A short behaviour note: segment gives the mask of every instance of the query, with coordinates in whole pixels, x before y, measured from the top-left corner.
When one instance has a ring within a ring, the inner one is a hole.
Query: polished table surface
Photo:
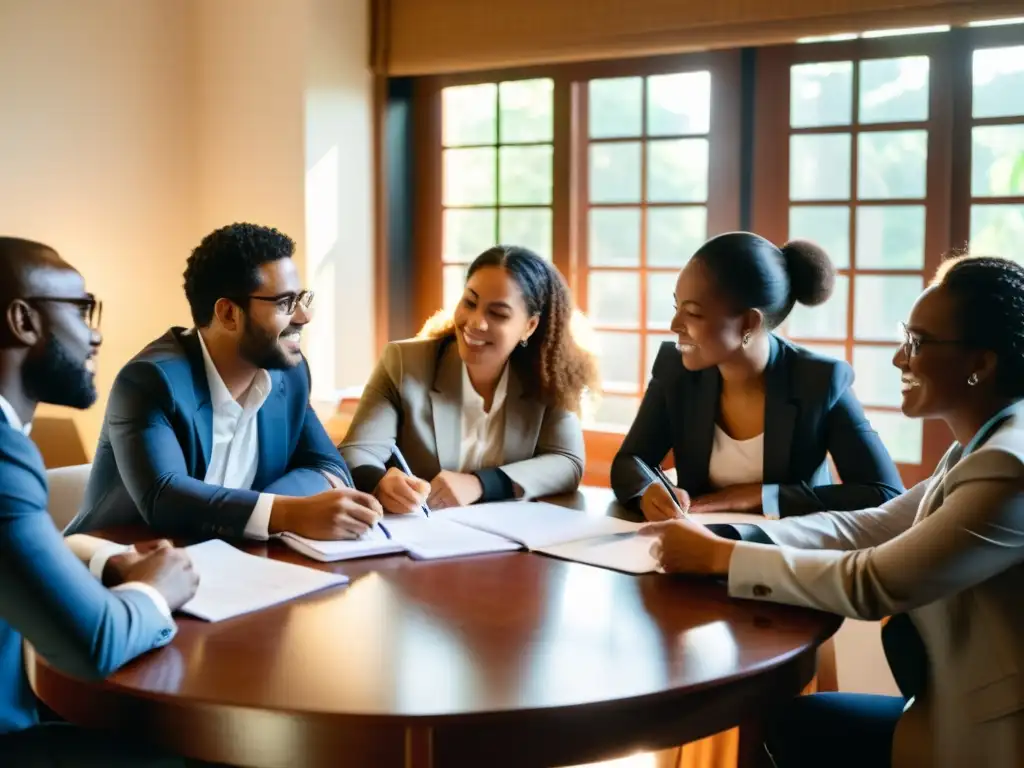
[[[422,563],[397,555],[320,565],[274,542],[242,544],[250,553],[347,574],[352,583],[218,624],[179,617],[179,633],[170,646],[140,658],[101,683],[82,682],[59,673],[37,658],[28,662],[36,695],[66,719],[85,726],[123,729],[188,756],[245,766],[494,766],[565,765],[680,744],[744,722],[755,735],[757,719],[803,689],[813,675],[816,648],[839,628],[839,618],[803,609],[729,599],[722,583],[660,575],[633,576],[519,551]],[[606,490],[590,489],[556,501],[597,514],[624,514]],[[149,537],[143,529],[108,530],[102,535],[125,542]]]

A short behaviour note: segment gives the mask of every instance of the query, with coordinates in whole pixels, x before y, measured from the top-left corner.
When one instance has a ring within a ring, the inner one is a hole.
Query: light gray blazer
[[[344,442],[339,447],[358,488],[371,493],[384,473],[396,443],[415,475],[429,481],[442,470],[458,471],[460,457],[462,392],[462,364],[454,339],[414,339],[389,343],[368,382]],[[513,368],[509,372],[505,405],[504,462],[500,469],[522,490],[522,499],[575,491],[582,479],[585,458],[582,428],[577,414],[548,406],[524,394],[522,383]]]
[[[976,451],[961,459],[963,448],[954,443],[931,478],[877,509],[847,512],[824,512],[766,523],[761,526],[781,547],[738,542],[730,564],[729,591],[734,596],[802,605],[851,617],[873,620],[907,611],[927,650],[929,671],[927,689],[905,712],[897,729],[893,752],[893,768],[965,767],[1018,768],[1024,765],[1024,405],[1018,404]]]

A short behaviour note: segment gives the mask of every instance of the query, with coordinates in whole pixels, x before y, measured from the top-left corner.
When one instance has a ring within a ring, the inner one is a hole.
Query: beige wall
[[[176,12],[177,4],[154,0],[0,0],[0,232],[41,240],[54,246],[85,275],[88,287],[104,300],[104,338],[97,386],[104,397],[117,370],[132,354],[172,323],[187,320],[186,305],[179,288],[185,254],[195,236],[195,198],[193,193],[194,133],[191,126],[192,98],[193,27],[189,15]],[[89,412],[72,413],[87,450],[92,453],[106,397]]]
[[[98,381],[102,401],[88,413],[48,411],[73,418],[88,453],[93,450],[112,377],[129,357],[171,325],[190,322],[180,286],[186,255],[206,232],[233,221],[246,220],[276,226],[297,239],[300,265],[310,267],[308,283],[318,291],[319,316],[307,341],[317,389],[322,394],[361,382],[373,363],[372,201],[370,167],[370,83],[366,65],[367,11],[361,0],[0,0],[0,101],[4,117],[0,133],[0,232],[38,239],[53,245],[85,274],[90,288],[104,299],[104,345]],[[324,156],[337,158],[336,171],[323,183]],[[358,330],[352,343],[339,341],[340,326]],[[307,241],[316,243],[315,259],[306,259]],[[345,296],[344,310],[331,305]]]

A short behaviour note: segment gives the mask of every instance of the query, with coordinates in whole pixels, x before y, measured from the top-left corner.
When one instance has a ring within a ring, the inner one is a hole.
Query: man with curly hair
[[[205,237],[189,258],[183,282],[195,327],[175,327],[146,347],[121,370],[113,386],[83,506],[66,531],[71,533],[142,521],[164,535],[264,539],[288,530],[315,539],[333,540],[358,537],[377,521],[383,511],[376,499],[353,488],[347,467],[309,404],[310,374],[300,348],[301,333],[312,314],[313,293],[303,289],[293,259],[294,241],[275,229],[244,223],[223,227]]]

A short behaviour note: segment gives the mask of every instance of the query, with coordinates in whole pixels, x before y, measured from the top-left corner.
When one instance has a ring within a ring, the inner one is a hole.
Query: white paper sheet
[[[496,502],[436,511],[432,513],[432,517],[449,520],[492,533],[520,543],[531,550],[609,534],[635,532],[642,524],[602,515],[589,515],[585,512],[542,502]]]
[[[186,548],[200,577],[197,593],[181,610],[198,618],[213,622],[252,612],[329,587],[348,583],[348,577],[316,570],[247,554],[220,540],[212,540]]]
[[[375,526],[361,538],[352,540],[327,541],[310,539],[291,532],[286,532],[278,535],[279,539],[288,546],[306,556],[322,562],[331,562],[400,553],[405,551],[404,545],[385,536],[379,527]],[[386,523],[389,531],[391,523]]]
[[[650,548],[657,538],[650,536],[642,536],[635,533],[619,533],[544,547],[536,548],[535,552],[586,564],[633,574],[651,573],[657,571],[657,563],[650,553]]]
[[[522,548],[520,544],[499,536],[445,519],[427,518],[420,516],[401,516],[385,521],[394,539],[402,544],[411,557],[423,560],[440,559],[498,552],[514,551]]]

